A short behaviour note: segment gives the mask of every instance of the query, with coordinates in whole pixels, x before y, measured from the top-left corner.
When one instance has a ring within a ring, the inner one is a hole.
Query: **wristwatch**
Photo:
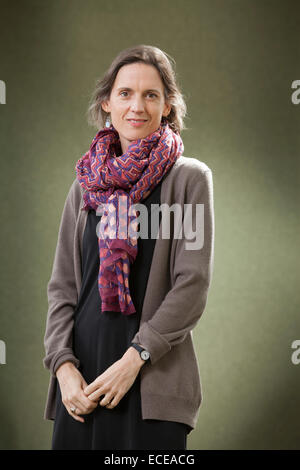
[[[134,347],[139,353],[142,360],[143,359],[145,361],[149,360],[150,356],[150,353],[145,349],[139,345],[135,343],[131,343],[130,346]]]

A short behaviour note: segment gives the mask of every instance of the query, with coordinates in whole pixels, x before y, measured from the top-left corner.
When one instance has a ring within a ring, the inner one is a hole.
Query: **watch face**
[[[150,356],[149,352],[145,350],[141,352],[141,358],[144,360],[148,360]]]

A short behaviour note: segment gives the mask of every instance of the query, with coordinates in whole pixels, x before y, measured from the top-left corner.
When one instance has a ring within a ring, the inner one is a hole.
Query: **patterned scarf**
[[[82,210],[94,209],[98,215],[103,214],[97,228],[100,263],[99,267],[98,286],[102,304],[102,311],[118,311],[125,315],[136,313],[130,294],[129,285],[130,263],[133,263],[137,255],[137,224],[136,219],[138,211],[134,209],[134,204],[139,203],[148,196],[171,168],[184,149],[183,143],[179,134],[175,133],[165,120],[156,131],[144,138],[133,141],[129,144],[126,152],[122,154],[119,134],[113,126],[100,130],[94,138],[88,152],[78,160],[75,167],[78,181],[85,191],[83,195],[84,203]]]

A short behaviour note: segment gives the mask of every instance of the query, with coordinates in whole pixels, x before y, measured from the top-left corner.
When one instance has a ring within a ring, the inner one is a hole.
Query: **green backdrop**
[[[298,1],[236,0],[113,0],[109,2],[102,0],[0,0],[0,79],[6,83],[6,104],[0,104],[1,196],[1,301],[0,338],[6,345],[6,364],[0,365],[0,448],[5,449],[50,449],[53,422],[42,420],[50,373],[43,368],[43,340],[47,309],[46,287],[51,271],[61,213],[68,190],[75,176],[74,166],[79,157],[87,151],[96,130],[87,125],[85,113],[95,81],[107,68],[114,57],[124,48],[142,43],[158,46],[176,59],[178,80],[186,99],[188,110],[187,129],[182,135],[185,147],[184,155],[204,161],[213,171],[215,207],[215,260],[213,278],[206,309],[193,334],[199,365],[203,394],[197,427],[188,437],[188,449],[300,449],[300,366],[291,361],[293,340],[300,339],[298,238],[299,232],[299,140],[300,106],[291,102],[292,82],[300,79],[299,26],[300,5]]]

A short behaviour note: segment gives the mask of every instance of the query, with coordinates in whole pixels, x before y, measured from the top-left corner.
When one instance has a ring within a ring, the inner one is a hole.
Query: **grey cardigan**
[[[164,203],[171,207],[175,202],[184,208],[184,204],[193,204],[193,230],[195,230],[195,204],[204,204],[204,242],[201,249],[187,249],[183,231],[182,238],[174,236],[174,221],[169,239],[162,236],[161,225],[155,247],[144,300],[139,329],[132,341],[142,344],[150,353],[151,359],[140,369],[142,418],[184,422],[194,430],[197,421],[199,409],[202,399],[199,368],[193,345],[192,331],[205,309],[213,271],[214,251],[214,217],[212,172],[206,164],[195,159],[180,156],[163,180],[161,190],[161,207]],[[61,218],[51,277],[47,285],[48,311],[44,341],[46,354],[43,360],[44,366],[51,372],[44,419],[55,419],[56,371],[63,362],[71,360],[78,368],[80,364],[72,349],[73,314],[79,298],[82,276],[81,263],[83,235],[88,212],[81,210],[83,206],[83,190],[75,178],[68,192]]]

